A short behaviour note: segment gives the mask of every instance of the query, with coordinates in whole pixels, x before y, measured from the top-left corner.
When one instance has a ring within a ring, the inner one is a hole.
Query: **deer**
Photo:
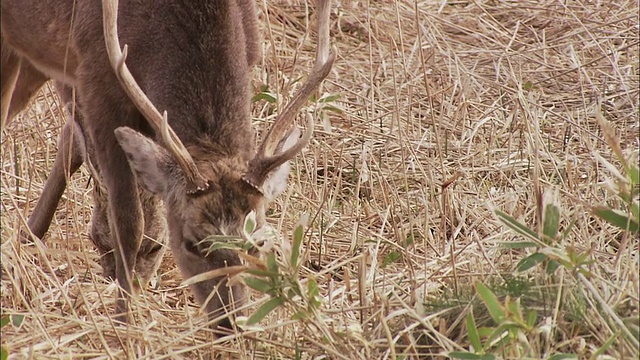
[[[2,74],[2,109],[0,127],[20,112],[44,82],[53,79],[69,114],[59,142],[60,147],[49,179],[27,226],[40,238],[46,232],[67,180],[84,162],[94,165],[100,184],[94,190],[95,207],[92,222],[91,236],[101,237],[102,255],[112,254],[111,260],[102,261],[104,273],[111,273],[119,285],[114,318],[125,324],[128,320],[128,301],[134,293],[134,275],[154,267],[167,237],[170,250],[183,276],[189,278],[212,270],[237,267],[243,263],[238,252],[230,249],[208,250],[201,240],[211,235],[242,236],[245,216],[255,210],[258,228],[266,224],[266,207],[286,189],[290,161],[307,146],[313,135],[313,121],[309,121],[303,134],[295,124],[297,114],[330,72],[337,52],[329,47],[330,0],[317,0],[317,46],[315,63],[305,81],[277,117],[257,146],[251,121],[250,98],[250,68],[259,61],[258,15],[251,0],[170,1],[152,2],[102,0],[102,7],[93,1],[60,0],[55,7],[33,0],[6,0],[1,2]],[[227,275],[190,284],[195,298],[209,317],[211,327],[232,328],[231,317],[247,301],[246,287],[240,282],[230,283]],[[143,238],[158,238],[145,248]],[[144,259],[149,265],[139,268]],[[104,269],[111,262],[113,270]]]

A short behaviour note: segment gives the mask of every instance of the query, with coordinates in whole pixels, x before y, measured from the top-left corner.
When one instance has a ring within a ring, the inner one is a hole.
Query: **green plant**
[[[315,94],[310,96],[310,102],[316,104],[320,115],[323,116],[327,112],[331,112],[339,114],[343,112],[343,109],[336,103],[340,98],[340,94],[325,94],[318,98],[317,98]],[[278,94],[271,91],[267,85],[262,85],[257,93],[254,94],[251,100],[252,103],[256,103],[262,101],[266,102],[269,106],[267,111],[268,115],[272,115],[275,111],[278,100]]]
[[[304,230],[307,219],[305,215],[294,228],[291,248],[287,250],[287,246],[283,245],[280,260],[273,251],[268,254],[264,263],[257,263],[260,267],[247,270],[251,277],[245,278],[245,283],[253,289],[261,293],[270,295],[271,299],[259,307],[247,320],[246,325],[251,326],[256,324],[275,309],[281,306],[288,306],[293,311],[292,320],[304,320],[311,316],[315,316],[317,311],[321,304],[321,299],[317,282],[314,278],[310,277],[303,282],[300,278],[300,271],[301,263],[300,258],[302,241],[304,237]]]
[[[5,360],[9,357],[9,352],[7,346],[3,344],[0,348],[0,360]],[[9,315],[3,315],[1,319],[0,320],[0,328],[4,328],[10,322],[10,318]]]
[[[521,259],[516,266],[516,270],[521,273],[541,265],[547,274],[554,274],[560,269],[566,269],[582,288],[594,298],[601,306],[597,309],[603,317],[608,317],[618,328],[593,354],[592,358],[602,355],[617,341],[621,334],[625,336],[632,348],[638,348],[637,332],[620,318],[607,304],[590,280],[592,276],[589,268],[595,262],[591,248],[587,250],[580,250],[567,240],[571,233],[573,221],[561,232],[561,207],[557,204],[558,194],[556,189],[545,194],[542,204],[542,222],[536,231],[509,215],[497,209],[492,211],[503,224],[523,238],[522,240],[503,242],[503,246],[512,249],[533,249],[532,253]],[[512,300],[510,296],[506,296],[503,302],[483,283],[477,282],[476,292],[482,300],[496,326],[490,327],[478,327],[472,309],[466,317],[466,327],[471,348],[467,351],[459,351],[448,353],[452,357],[460,359],[495,359],[495,350],[504,355],[520,357],[542,356],[531,347],[531,338],[543,330],[543,324],[536,324],[537,316],[535,311],[526,309],[521,303],[520,299]],[[640,216],[638,203],[639,177],[638,167],[632,160],[625,157],[612,129],[599,111],[596,117],[603,131],[605,139],[621,165],[622,171],[598,154],[595,156],[614,178],[609,187],[619,201],[620,206],[602,205],[588,207],[588,211],[619,229],[625,235],[622,239],[627,239],[629,234],[637,235],[639,231]],[[578,358],[576,354],[559,353],[551,355],[548,359],[563,359]],[[627,242],[622,242],[619,252],[624,250]],[[555,282],[555,277],[551,276],[549,281]],[[558,285],[554,283],[546,285]]]
[[[1,329],[10,324],[15,327],[19,327],[23,323],[24,319],[24,315],[3,315],[0,319],[0,329]],[[9,349],[7,345],[3,344],[0,348],[0,360],[4,360],[8,359],[9,355]]]
[[[639,188],[640,181],[639,168],[637,164],[637,159],[628,159],[625,157],[613,130],[608,122],[600,112],[596,112],[596,118],[603,131],[605,140],[614,153],[622,168],[622,173],[611,163],[597,153],[594,154],[598,160],[613,177],[610,183],[610,188],[622,203],[621,208],[615,209],[610,206],[604,205],[593,206],[590,210],[594,215],[599,217],[624,231],[637,235],[640,231]]]
[[[526,309],[521,303],[519,299],[514,300],[508,295],[502,304],[493,292],[481,282],[476,282],[476,290],[496,326],[484,327],[477,327],[473,311],[469,311],[466,318],[466,327],[471,347],[471,351],[458,351],[450,352],[449,356],[458,359],[476,359],[489,360],[497,358],[492,352],[496,352],[508,357],[515,357],[520,358],[524,356],[531,357],[539,354],[529,340],[534,335],[541,333],[542,329],[536,323],[538,316],[535,310]],[[568,354],[555,354],[552,359],[575,359],[578,355]]]
[[[279,238],[274,229],[267,225],[256,231],[256,223],[255,212],[250,212],[245,219],[243,237],[233,236],[209,236],[200,242],[208,245],[207,252],[223,249],[234,249],[251,265],[248,269],[244,268],[245,272],[244,282],[251,288],[263,294],[268,294],[272,298],[263,304],[244,322],[240,317],[238,323],[242,326],[254,326],[262,319],[280,306],[285,306],[293,311],[292,319],[303,320],[315,314],[321,304],[319,289],[316,280],[311,277],[302,280],[300,276],[301,260],[301,249],[307,217],[303,216],[295,227],[291,244],[283,241],[279,247],[276,243]],[[219,270],[195,276],[183,282],[184,286],[194,282],[203,281],[215,276],[219,276]],[[265,254],[267,258],[263,261],[246,253],[256,249]]]
[[[547,273],[554,273],[560,265],[573,272],[581,272],[588,275],[588,266],[592,261],[590,257],[590,251],[582,251],[571,245],[566,245],[565,240],[570,233],[573,223],[570,223],[564,231],[560,234],[560,208],[556,203],[557,191],[546,193],[543,206],[542,229],[541,234],[523,224],[511,216],[495,208],[494,213],[502,223],[513,231],[524,237],[524,240],[502,242],[501,245],[507,248],[516,249],[533,248],[534,252],[520,260],[516,267],[517,271],[522,272],[542,263]]]

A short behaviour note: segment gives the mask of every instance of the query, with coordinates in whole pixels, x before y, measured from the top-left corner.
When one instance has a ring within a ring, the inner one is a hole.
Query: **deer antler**
[[[307,145],[311,138],[313,131],[313,121],[311,120],[303,136],[290,148],[275,154],[278,143],[282,140],[286,133],[287,128],[293,123],[296,115],[307,100],[329,73],[336,57],[336,51],[329,52],[329,38],[330,0],[317,0],[318,40],[315,63],[306,81],[298,92],[293,97],[282,112],[276,119],[272,127],[266,135],[255,156],[249,164],[248,172],[244,175],[244,180],[259,191],[270,172],[292,158]]]
[[[125,45],[123,51],[120,45],[117,33],[117,18],[118,0],[102,0],[104,33],[107,51],[111,65],[114,69],[119,80],[129,97],[161,138],[166,148],[181,168],[185,176],[187,193],[193,193],[205,190],[209,187],[208,181],[200,174],[192,158],[187,150],[168,123],[166,110],[162,116],[136,82],[125,63],[127,52],[127,46]]]

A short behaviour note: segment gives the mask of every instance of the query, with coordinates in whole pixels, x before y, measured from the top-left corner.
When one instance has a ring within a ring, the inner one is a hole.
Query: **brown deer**
[[[42,236],[47,229],[68,177],[81,165],[85,157],[95,164],[107,200],[97,201],[93,222],[103,229],[108,251],[113,250],[115,277],[122,290],[117,302],[118,320],[127,319],[126,296],[131,295],[134,270],[138,271],[143,234],[151,231],[147,223],[159,213],[152,196],[145,196],[145,190],[163,200],[166,210],[160,217],[167,222],[170,248],[183,275],[189,277],[211,270],[240,265],[240,258],[234,250],[219,250],[209,253],[201,240],[209,235],[241,235],[244,217],[252,210],[256,210],[259,225],[263,224],[266,205],[284,189],[289,170],[287,164],[310,140],[313,129],[311,122],[302,137],[296,127],[290,130],[296,114],[330,71],[335,55],[329,52],[329,0],[318,0],[318,46],[315,65],[306,81],[278,117],[256,151],[251,123],[249,84],[250,66],[257,62],[259,52],[257,22],[254,5],[250,0],[171,1],[145,2],[122,0],[119,9],[116,0],[103,0],[102,8],[92,1],[61,0],[53,7],[37,0],[4,0],[0,3],[2,12],[2,125],[25,107],[29,98],[50,77],[64,83],[62,102],[69,103],[71,88],[75,89],[77,106],[64,129],[54,168],[29,224],[35,235]],[[200,304],[205,302],[211,293],[216,293],[204,306],[212,320],[243,303],[245,296],[242,285],[227,286],[227,277],[195,283],[191,288]],[[155,259],[162,248],[162,238],[152,244],[144,259]],[[126,44],[125,51],[120,47],[119,40]],[[162,230],[151,236],[162,237]],[[231,327],[227,319],[220,324]]]

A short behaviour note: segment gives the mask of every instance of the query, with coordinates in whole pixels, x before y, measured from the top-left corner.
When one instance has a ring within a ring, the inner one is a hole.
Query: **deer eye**
[[[199,257],[203,256],[202,255],[198,247],[194,241],[184,239],[186,240],[183,243],[183,245],[186,251],[190,253]]]
[[[163,245],[161,244],[155,244],[153,248],[149,251],[149,254],[154,254],[158,252],[163,249]]]

